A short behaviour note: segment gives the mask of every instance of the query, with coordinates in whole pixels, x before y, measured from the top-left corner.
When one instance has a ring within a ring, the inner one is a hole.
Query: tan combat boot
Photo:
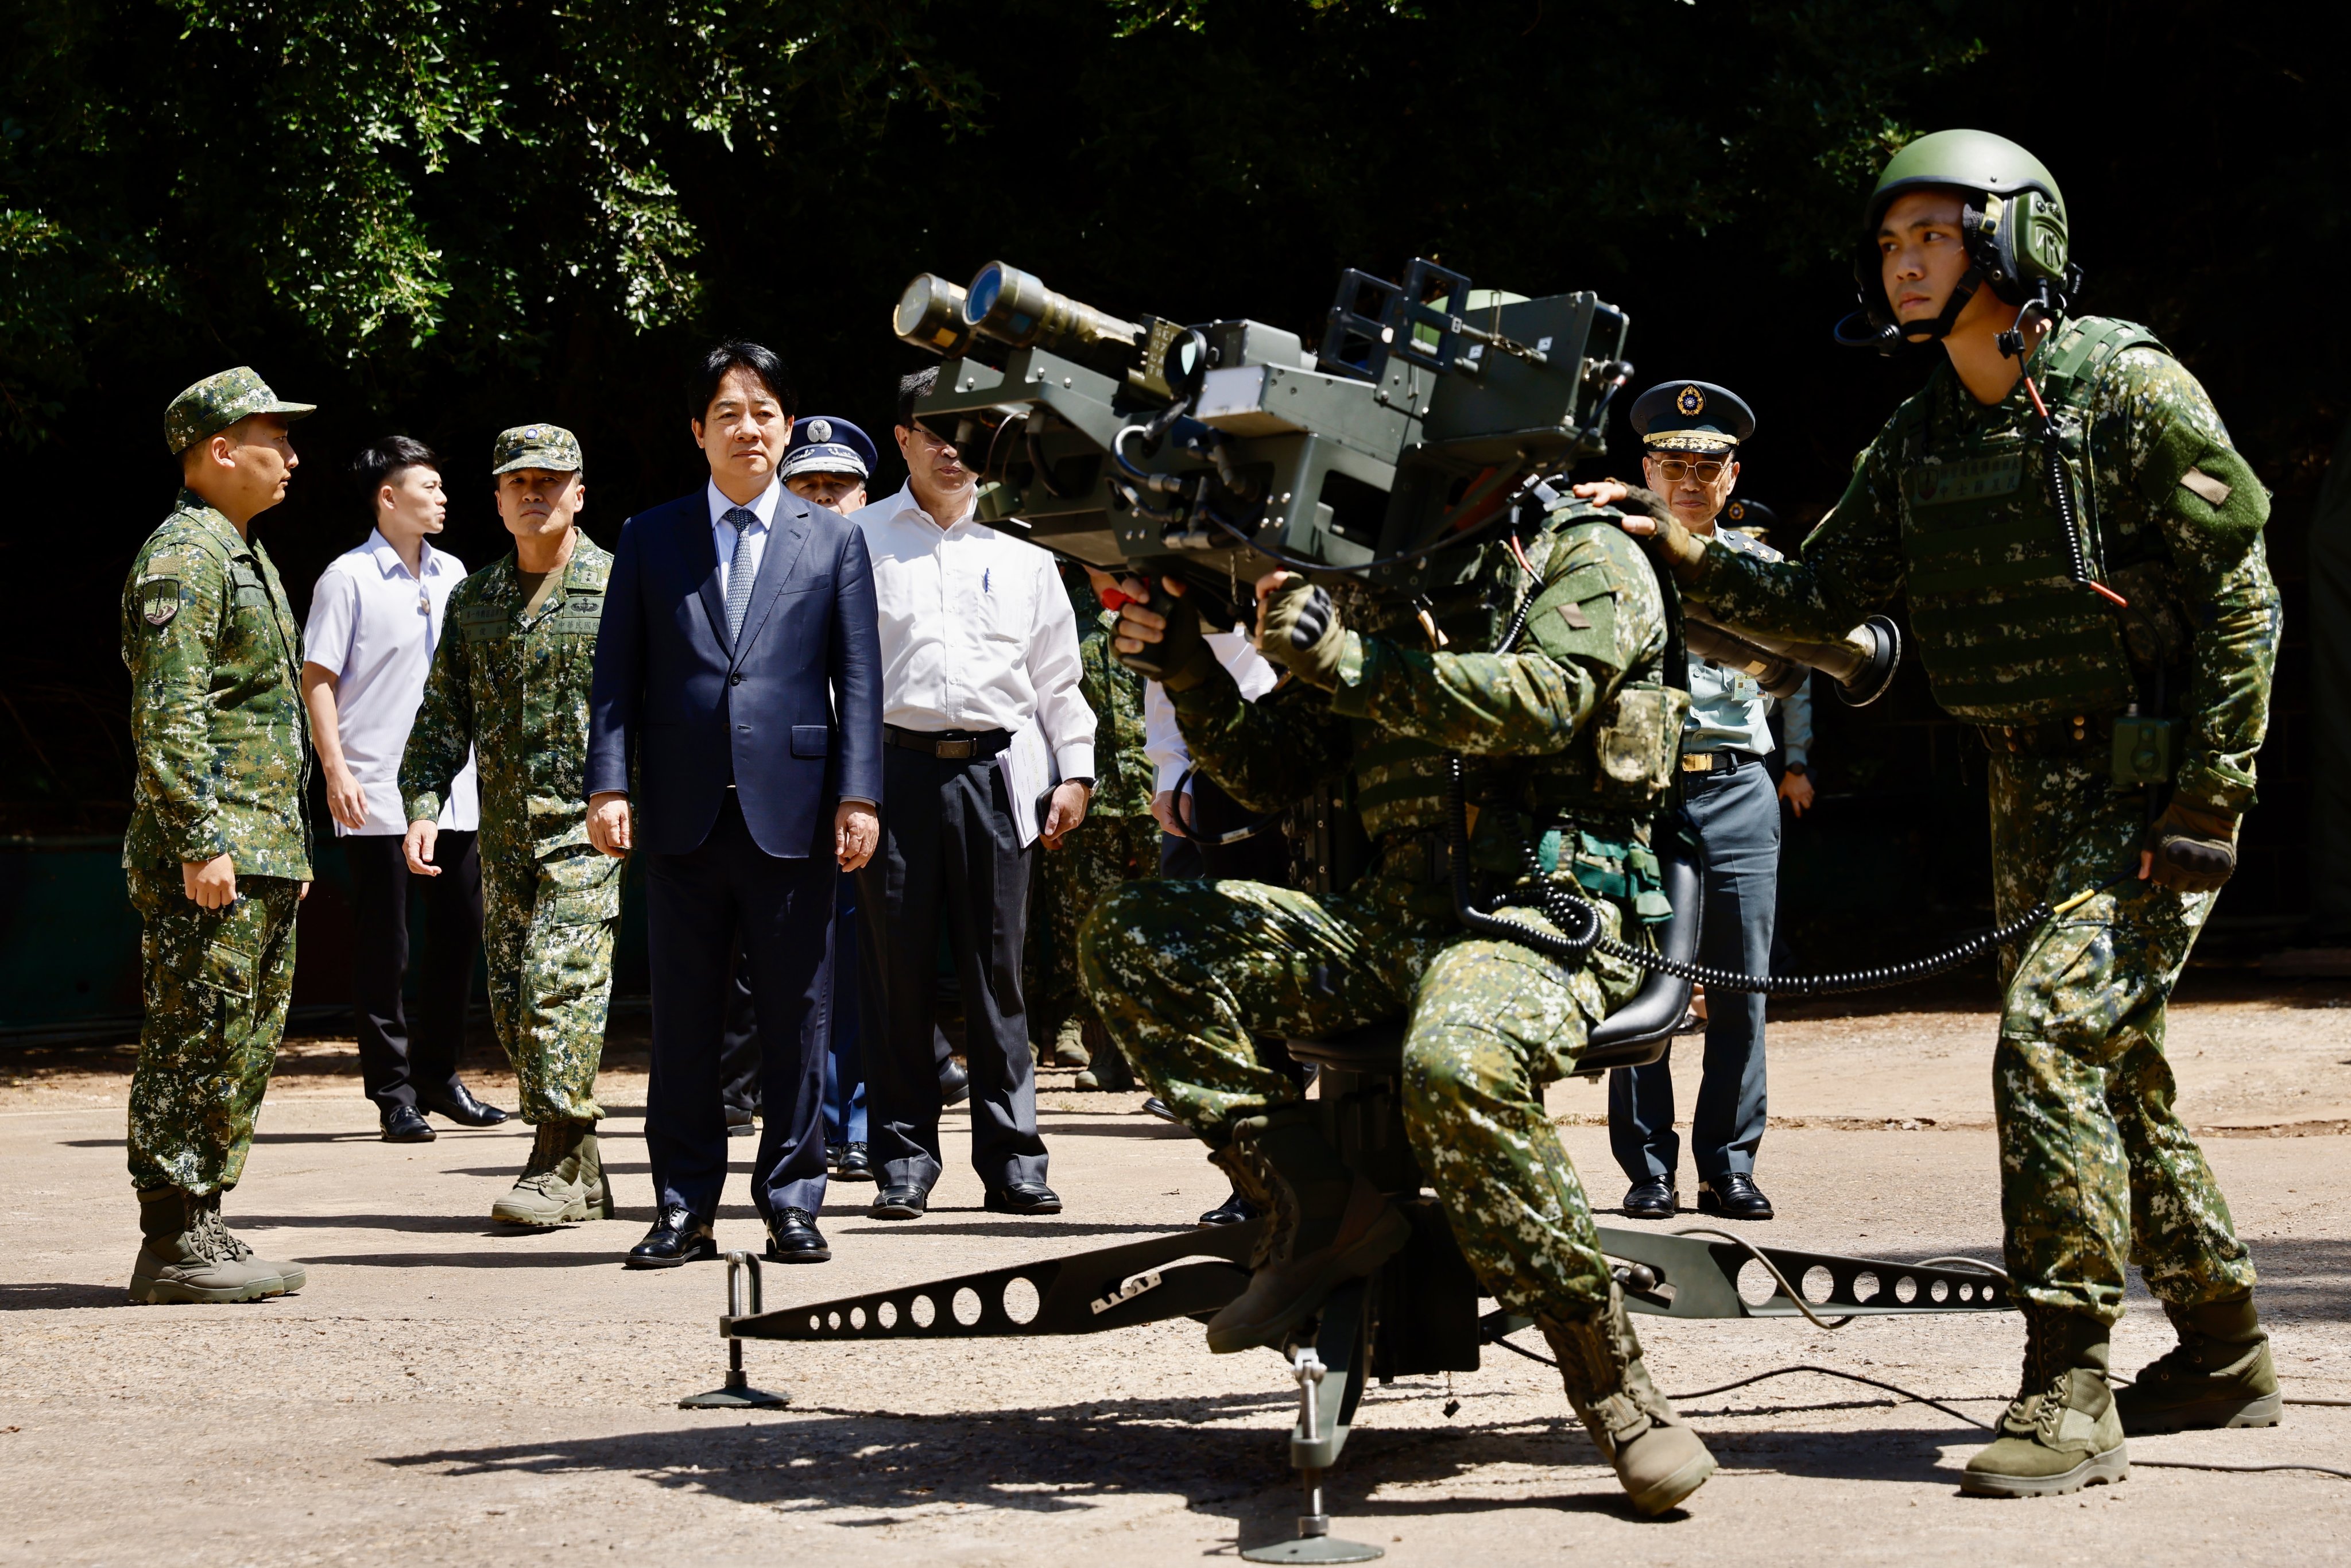
[[[2125,1435],[2106,1378],[2109,1363],[2109,1329],[2089,1313],[2027,1306],[2028,1343],[2021,1391],[2001,1416],[1996,1440],[1970,1458],[1960,1490],[1977,1495],[2008,1497],[2063,1495],[2093,1484],[2123,1481],[2129,1473]]]
[[[2241,1295],[2196,1306],[2164,1305],[2180,1337],[2178,1346],[2142,1370],[2132,1385],[2116,1392],[2115,1402],[2123,1430],[2127,1435],[2159,1434],[2189,1429],[2276,1426],[2282,1416],[2282,1399],[2267,1334],[2259,1323],[2250,1289]]]
[[[532,1154],[513,1190],[492,1205],[492,1218],[508,1223],[546,1227],[595,1218],[612,1218],[614,1207],[591,1121],[553,1121],[538,1125]]]
[[[1570,1402],[1636,1509],[1648,1515],[1660,1514],[1687,1499],[1715,1472],[1717,1463],[1698,1436],[1683,1424],[1648,1375],[1620,1291],[1613,1283],[1607,1307],[1578,1319],[1538,1317],[1537,1322],[1557,1356]]]
[[[221,1211],[222,1195],[218,1190],[203,1197],[191,1199],[192,1204],[202,1207],[204,1228],[213,1239],[215,1250],[249,1268],[269,1271],[277,1277],[282,1291],[289,1293],[302,1290],[307,1282],[307,1270],[300,1263],[270,1261],[257,1258],[249,1247],[229,1230]]]
[[[221,1244],[198,1200],[178,1188],[140,1193],[142,1240],[128,1293],[132,1302],[149,1304],[254,1301],[285,1292],[284,1281],[274,1270],[238,1259]]]
[[[1074,1067],[1082,1070],[1090,1068],[1092,1053],[1086,1049],[1083,1038],[1084,1031],[1082,1020],[1073,1017],[1063,1020],[1057,1029],[1054,1040],[1048,1052],[1047,1065]]]
[[[1408,1241],[1411,1227],[1402,1213],[1365,1178],[1347,1167],[1321,1134],[1312,1107],[1294,1103],[1238,1124],[1232,1142],[1212,1158],[1234,1176],[1238,1188],[1274,1217],[1255,1260],[1249,1287],[1207,1323],[1207,1343],[1217,1354],[1276,1343],[1315,1312],[1334,1287],[1373,1272]]]

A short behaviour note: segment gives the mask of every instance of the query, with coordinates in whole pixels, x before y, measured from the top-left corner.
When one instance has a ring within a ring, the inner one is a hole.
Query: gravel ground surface
[[[624,1219],[517,1237],[486,1220],[528,1150],[527,1131],[449,1132],[428,1146],[379,1143],[348,1040],[290,1048],[229,1218],[266,1255],[304,1260],[311,1279],[299,1296],[238,1307],[129,1308],[122,1294],[138,1237],[120,1155],[127,1056],[105,1048],[0,1054],[0,1563],[376,1561],[576,1564],[652,1552],[695,1561],[959,1564],[1197,1561],[1288,1536],[1298,1499],[1281,1445],[1295,1393],[1274,1355],[1209,1356],[1187,1321],[1092,1337],[747,1346],[753,1382],[792,1396],[782,1413],[686,1413],[674,1401],[720,1379],[720,1268],[631,1274],[616,1264],[648,1219],[640,1057],[619,1040],[603,1086]],[[2262,1556],[2351,1560],[2351,1482],[2307,1473],[2225,1474],[2150,1467],[2149,1459],[2351,1465],[2351,1409],[2294,1406],[2279,1429],[2140,1439],[2129,1481],[2062,1500],[2005,1503],[1959,1497],[1955,1474],[1981,1437],[1952,1416],[1832,1378],[1800,1374],[1685,1405],[1724,1466],[1686,1510],[1654,1522],[1632,1518],[1545,1366],[1493,1353],[1474,1375],[1417,1378],[1371,1390],[1330,1493],[1338,1534],[1384,1547],[1392,1563],[1531,1562],[1584,1552],[1650,1564],[1823,1555],[1867,1563]],[[1773,1126],[1759,1173],[1782,1218],[1741,1231],[1761,1242],[1910,1260],[1949,1251],[1998,1257],[1987,1012],[1936,1006],[1856,1017],[1816,1008],[1773,1024]],[[2182,1099],[2253,1246],[2288,1395],[2351,1399],[2351,1225],[2338,1207],[2351,1172],[2351,1016],[2339,988],[2255,996],[2207,988],[2172,1019]],[[1138,1113],[1139,1096],[1077,1093],[1049,1074],[1044,1121],[1066,1214],[1045,1221],[984,1215],[971,1174],[951,1171],[926,1221],[888,1226],[862,1218],[872,1187],[837,1187],[823,1217],[836,1262],[767,1272],[769,1304],[815,1301],[1170,1231],[1222,1196],[1195,1144]],[[1863,1320],[1833,1335],[1799,1322],[1641,1323],[1659,1383],[1684,1392],[1791,1364],[1827,1365],[1903,1385],[1990,1421],[2013,1383],[2022,1332],[2012,1314]],[[1567,1083],[1551,1103],[1598,1203],[1618,1197],[1594,1087]],[[2168,1343],[2159,1313],[2139,1294],[2116,1339],[2117,1365],[2134,1369]],[[756,1247],[759,1230],[738,1176],[720,1222],[724,1245]],[[511,1082],[487,1067],[471,1076],[494,1101]]]

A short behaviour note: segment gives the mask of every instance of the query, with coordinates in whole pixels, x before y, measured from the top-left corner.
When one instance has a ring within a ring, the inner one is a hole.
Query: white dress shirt
[[[1021,729],[1038,724],[1064,779],[1093,777],[1095,716],[1080,693],[1081,668],[1073,612],[1048,552],[964,517],[943,528],[904,489],[853,514],[872,559],[878,610],[885,723],[913,731]]]
[[[366,543],[331,560],[316,585],[304,636],[303,657],[335,675],[338,735],[347,765],[365,793],[367,823],[356,831],[335,822],[337,836],[399,836],[406,831],[405,810],[397,786],[398,768],[438,643],[446,598],[465,573],[459,559],[422,540],[418,573],[413,574],[381,532],[371,531]],[[479,816],[475,762],[470,756],[448,791],[437,825],[446,830],[478,831]]]
[[[707,486],[706,494],[716,551],[719,592],[723,604],[730,588],[731,567],[737,537],[737,525],[724,518],[724,514],[739,505],[726,497],[713,479]],[[782,487],[779,481],[772,479],[768,487],[745,507],[755,516],[748,538],[749,560],[755,583]]]
[[[1145,755],[1155,768],[1155,792],[1171,792],[1192,764],[1172,703],[1157,681],[1147,681],[1144,689]],[[1249,634],[1236,631],[1205,632],[1205,641],[1222,666],[1234,677],[1244,701],[1256,702],[1277,685],[1280,674],[1256,649]]]

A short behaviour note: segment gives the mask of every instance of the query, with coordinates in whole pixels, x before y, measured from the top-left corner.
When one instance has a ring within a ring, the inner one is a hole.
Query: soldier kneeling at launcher
[[[1582,1187],[1542,1105],[1543,1085],[1573,1072],[1593,1029],[1641,988],[1641,970],[1595,950],[1571,961],[1467,930],[1454,909],[1447,818],[1466,822],[1469,873],[1496,915],[1557,936],[1539,878],[1591,901],[1608,936],[1633,941],[1668,915],[1650,833],[1674,769],[1687,694],[1667,688],[1667,619],[1656,575],[1605,509],[1565,501],[1527,537],[1486,544],[1428,612],[1349,598],[1343,613],[1324,590],[1279,570],[1258,582],[1259,645],[1295,679],[1249,704],[1204,643],[1197,612],[1180,596],[1164,615],[1146,607],[1147,587],[1130,580],[1115,647],[1157,664],[1196,764],[1247,808],[1276,810],[1347,771],[1377,860],[1348,891],[1328,898],[1239,880],[1130,883],[1101,905],[1079,936],[1082,979],[1117,1046],[1250,1199],[1274,1217],[1249,1287],[1208,1323],[1208,1344],[1219,1354],[1280,1343],[1346,1281],[1371,1274],[1406,1242],[1406,1218],[1328,1144],[1292,1079],[1260,1056],[1257,1035],[1330,1036],[1405,1014],[1404,1112],[1411,1142],[1471,1266],[1505,1309],[1534,1318],[1558,1355],[1570,1400],[1638,1509],[1662,1513],[1697,1490],[1716,1462],[1649,1379]],[[1458,815],[1447,798],[1449,753],[1463,758],[1468,809]]]

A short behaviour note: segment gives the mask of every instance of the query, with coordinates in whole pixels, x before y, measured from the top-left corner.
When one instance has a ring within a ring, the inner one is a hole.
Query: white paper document
[[[1024,849],[1040,838],[1050,795],[1059,781],[1057,762],[1038,725],[1032,724],[1014,733],[1008,746],[996,757],[1021,845]]]

